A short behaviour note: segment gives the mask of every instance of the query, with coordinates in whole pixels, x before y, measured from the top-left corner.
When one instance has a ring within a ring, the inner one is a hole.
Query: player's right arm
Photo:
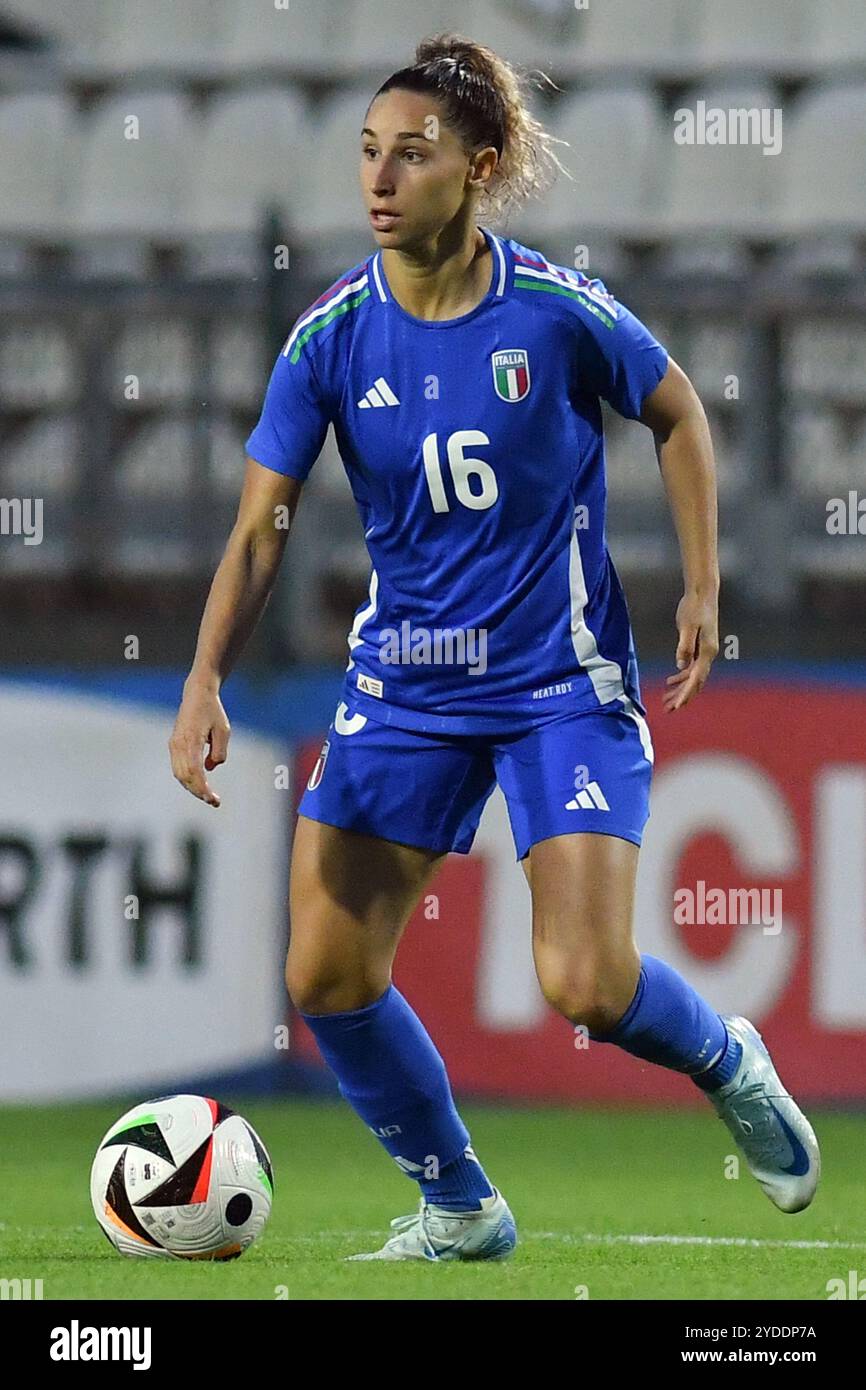
[[[172,771],[179,782],[205,803],[218,807],[221,799],[209,785],[205,774],[226,760],[230,727],[218,692],[258,622],[272,590],[304,481],[273,470],[248,457],[237,517],[210,589],[199,632],[197,647],[170,742]]]
[[[273,365],[259,421],[248,439],[246,470],[237,518],[210,591],[200,628],[197,648],[170,743],[173,774],[194,796],[215,807],[221,802],[204,775],[226,760],[230,727],[218,692],[259,620],[274,583],[303,484],[320,453],[333,412],[334,391],[324,389],[313,358],[321,350],[322,338],[333,331],[326,295],[324,307],[318,304],[301,316]]]

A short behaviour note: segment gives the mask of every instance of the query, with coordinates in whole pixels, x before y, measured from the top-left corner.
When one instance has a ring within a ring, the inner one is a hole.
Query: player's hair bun
[[[530,80],[496,52],[458,33],[448,32],[427,37],[417,45],[414,64],[397,72],[382,85],[377,95],[397,87],[432,93],[444,104],[449,124],[459,132],[470,150],[494,145],[500,160],[488,190],[482,195],[478,211],[483,220],[497,221],[529,198],[543,193],[559,171],[564,172],[552,146],[563,143],[547,132],[530,111],[527,102]],[[541,72],[536,75],[537,84],[555,85]]]
[[[473,41],[456,34],[449,33],[423,39],[417,46],[415,56],[416,65],[422,65],[438,61],[451,61],[460,75],[472,73],[495,84],[496,75],[494,65],[487,60],[494,56],[491,51]]]

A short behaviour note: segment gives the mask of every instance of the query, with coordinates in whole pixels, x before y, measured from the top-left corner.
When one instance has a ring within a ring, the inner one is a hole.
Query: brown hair
[[[480,197],[478,210],[481,220],[498,221],[529,198],[544,193],[558,172],[566,172],[552,149],[554,144],[566,144],[547,132],[526,104],[530,80],[494,51],[459,34],[445,33],[426,38],[417,46],[414,63],[394,73],[376,92],[375,97],[395,88],[430,93],[442,103],[447,123],[459,134],[468,150],[494,146],[500,159],[487,190]],[[555,86],[543,72],[537,85]]]

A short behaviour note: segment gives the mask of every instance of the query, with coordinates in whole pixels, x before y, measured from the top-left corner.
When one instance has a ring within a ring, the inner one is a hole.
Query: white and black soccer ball
[[[111,1127],[99,1145],[91,1170],[90,1189],[94,1213],[104,1234],[121,1254],[133,1257],[227,1260],[239,1257],[262,1232],[270,1214],[273,1191],[273,1173],[269,1156],[257,1133],[244,1118],[218,1101],[196,1095],[173,1095],[136,1105]]]

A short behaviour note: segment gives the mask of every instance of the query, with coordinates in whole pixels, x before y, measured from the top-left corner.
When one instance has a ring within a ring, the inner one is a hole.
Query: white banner
[[[210,775],[223,800],[218,810],[194,799],[172,778],[167,745],[174,714],[105,698],[0,684],[0,1100],[39,1100],[104,1094],[132,1088],[145,1094],[173,1088],[174,1080],[274,1059],[274,1029],[284,1018],[283,958],[286,938],[286,886],[290,820],[291,780],[275,772],[290,759],[289,746],[234,729],[227,764]]]

